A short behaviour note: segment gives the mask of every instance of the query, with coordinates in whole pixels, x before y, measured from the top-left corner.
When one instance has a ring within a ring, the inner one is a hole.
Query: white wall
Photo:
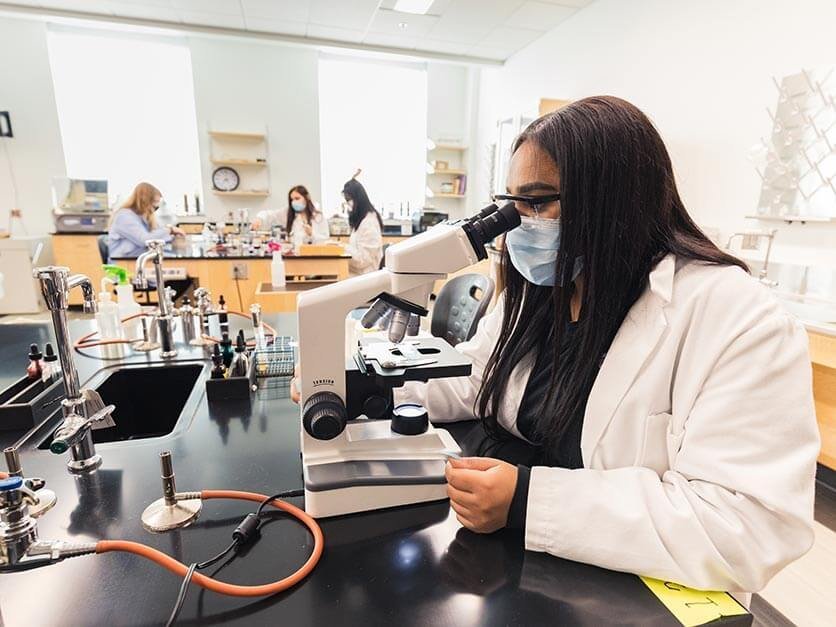
[[[477,143],[483,147],[493,140],[497,119],[523,112],[535,112],[540,97],[577,99],[589,95],[610,94],[622,97],[642,108],[656,123],[671,153],[681,192],[690,211],[702,225],[717,227],[726,235],[745,225],[744,216],[755,212],[761,183],[746,155],[750,147],[772,131],[766,107],[774,107],[778,96],[770,79],[807,68],[836,65],[836,38],[832,35],[836,17],[836,3],[831,0],[598,0],[511,58],[503,68],[483,70]],[[836,249],[836,225],[816,226],[782,226],[775,246],[800,245]],[[486,177],[476,181],[483,196],[487,193]]]
[[[226,211],[241,207],[249,207],[255,210],[287,206],[287,189],[296,184],[305,184],[315,199],[320,199],[320,154],[318,108],[318,52],[312,49],[203,37],[190,38],[204,192],[203,196],[208,215],[222,217]],[[219,197],[211,193],[211,175],[214,167],[210,162],[209,129],[251,132],[262,132],[268,128],[269,164],[271,194],[267,199]]]
[[[469,150],[461,155],[461,167],[470,173],[476,165],[475,157],[476,152],[471,145],[474,138],[475,110],[475,100],[478,95],[479,70],[474,68],[456,64],[431,62],[427,64],[427,136],[435,140],[439,139],[470,146]],[[479,204],[469,192],[466,199],[434,199],[433,204],[453,216],[460,218]],[[458,154],[438,156],[458,159]],[[430,187],[437,186],[438,181],[431,178]]]
[[[0,94],[0,110],[9,110],[14,134],[13,138],[0,138],[6,144],[17,182],[19,208],[23,210],[24,222],[30,234],[45,233],[52,228],[51,210],[52,205],[51,182],[53,177],[65,176],[65,165],[47,49],[45,23],[34,21],[0,18]],[[0,146],[0,228],[6,229],[9,211],[14,205],[13,189],[6,156]]]

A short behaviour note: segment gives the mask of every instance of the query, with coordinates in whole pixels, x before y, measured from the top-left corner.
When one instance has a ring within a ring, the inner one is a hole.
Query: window
[[[413,209],[423,207],[425,192],[427,114],[427,80],[424,66],[323,57],[319,62],[320,126],[322,194],[322,208],[328,214],[336,212],[343,200],[341,192],[344,183],[361,167],[362,173],[358,180],[364,185],[373,203],[380,210],[396,210],[408,202]]]
[[[51,27],[48,38],[49,54],[68,177],[72,178],[108,180],[111,199],[124,200],[138,182],[147,181],[158,187],[171,208],[181,207],[184,194],[194,194],[200,187],[200,163],[190,53],[184,41],[139,36],[133,33],[85,30]]]

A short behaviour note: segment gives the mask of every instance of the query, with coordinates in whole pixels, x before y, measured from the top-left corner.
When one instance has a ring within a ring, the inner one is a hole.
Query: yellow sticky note
[[[652,592],[685,627],[696,627],[724,617],[744,615],[748,614],[747,610],[726,592],[702,591],[689,588],[676,583],[663,581],[647,577],[640,577]]]

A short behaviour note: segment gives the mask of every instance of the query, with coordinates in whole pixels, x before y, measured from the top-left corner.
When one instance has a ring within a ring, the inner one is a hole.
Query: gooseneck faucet
[[[99,395],[94,390],[81,389],[73,357],[67,318],[70,289],[81,287],[84,300],[84,311],[91,314],[97,311],[94,288],[90,279],[82,274],[70,275],[68,267],[46,266],[34,270],[34,277],[39,280],[43,298],[51,314],[62,372],[65,395],[62,405],[63,423],[55,430],[50,450],[58,455],[70,449],[71,457],[67,467],[73,472],[82,472],[95,469],[101,464],[101,458],[96,452],[92,437],[92,425],[99,421],[109,421],[114,406],[105,407]]]
[[[160,357],[169,358],[178,355],[174,343],[172,307],[164,283],[162,264],[163,258],[163,250],[166,243],[162,240],[150,240],[146,242],[148,250],[140,255],[136,261],[134,284],[138,289],[147,289],[149,284],[145,268],[149,260],[153,260],[155,273],[159,309],[156,319],[158,325],[160,348]]]

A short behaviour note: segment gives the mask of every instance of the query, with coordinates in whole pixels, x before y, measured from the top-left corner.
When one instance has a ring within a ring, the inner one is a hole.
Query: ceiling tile
[[[455,0],[441,16],[435,26],[429,33],[432,38],[454,42],[475,44],[487,37],[491,30],[502,23],[518,8],[523,4],[523,0]]]
[[[305,22],[308,20],[310,5],[310,0],[240,0],[244,11],[245,17],[255,16],[276,19],[286,19]]]
[[[481,42],[488,46],[511,47],[518,49],[527,45],[536,39],[542,36],[543,32],[538,30],[524,29],[501,26],[495,29]]]
[[[407,49],[414,49],[420,38],[403,34],[394,34],[369,32],[363,39],[363,43],[366,44]]]
[[[472,44],[459,43],[433,39],[421,38],[416,45],[416,49],[426,51],[448,54],[464,54]]]
[[[329,26],[341,29],[359,30],[364,32],[371,20],[378,5],[378,0],[311,0],[308,21],[314,24]]]
[[[257,31],[298,36],[305,36],[307,31],[307,24],[303,21],[288,20],[284,19],[281,20],[247,16],[245,19],[245,27],[251,31]]]
[[[382,9],[377,11],[369,29],[372,32],[394,34],[402,34],[415,37],[424,36],[434,27],[439,18],[437,16],[408,14],[389,10]],[[402,29],[399,24],[406,24],[406,28]]]
[[[244,18],[240,15],[225,15],[214,13],[191,11],[184,11],[180,10],[178,13],[183,23],[216,27],[241,29],[245,28]]]
[[[308,24],[307,33],[308,37],[348,42],[359,43],[364,35],[364,31],[357,29],[350,29],[338,28],[316,24]]]
[[[114,1],[110,4],[115,15],[160,21],[179,23],[180,19],[175,9],[159,6],[154,6]]]
[[[172,0],[172,4],[175,9],[188,11],[214,13],[230,15],[241,15],[241,6],[238,0]]]
[[[575,13],[578,9],[570,7],[547,3],[540,1],[528,0],[513,13],[504,25],[512,27],[525,28],[543,31],[549,30]]]

